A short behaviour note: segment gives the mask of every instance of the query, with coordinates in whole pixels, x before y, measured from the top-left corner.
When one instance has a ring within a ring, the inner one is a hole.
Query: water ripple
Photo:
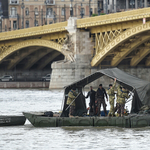
[[[134,150],[132,149],[139,150],[145,150],[149,149],[150,145],[149,138],[150,140],[150,127],[130,129],[115,127],[68,127],[46,128],[36,128],[31,125],[28,120],[24,126],[14,127],[0,127],[0,150],[24,150],[22,149],[29,150],[66,150],[70,149],[75,150],[123,150]],[[61,106],[62,102],[63,92],[62,90],[33,89],[32,89],[0,89],[1,96],[0,101],[0,107],[1,105],[0,113],[3,115],[16,115],[20,114],[24,111],[50,111],[48,110],[56,111],[60,111]]]

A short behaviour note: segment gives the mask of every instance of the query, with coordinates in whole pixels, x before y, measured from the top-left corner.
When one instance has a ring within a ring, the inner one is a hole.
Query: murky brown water
[[[120,150],[124,149],[129,150],[148,150],[150,146],[150,141],[149,143],[150,135],[150,127],[143,128],[131,129],[115,127],[68,127],[46,128],[36,128],[31,125],[27,120],[24,126],[14,127],[0,127],[0,150],[64,150],[68,149],[81,150],[86,150],[90,149],[95,150]],[[54,90],[52,91],[44,89],[22,89],[24,90],[16,89],[1,89],[0,92],[1,93],[0,100],[0,115],[16,115],[20,114],[24,111],[50,111],[48,110],[56,111],[60,111],[63,95],[63,90]],[[128,103],[129,109],[130,107],[130,103]]]

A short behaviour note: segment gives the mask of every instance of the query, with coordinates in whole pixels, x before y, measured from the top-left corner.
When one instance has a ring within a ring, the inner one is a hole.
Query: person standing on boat
[[[127,99],[131,96],[127,95],[129,94],[129,91],[125,89],[127,88],[123,87],[121,88],[120,84],[117,89],[117,103],[118,103],[116,107],[118,108],[115,108],[119,110],[118,111],[119,116],[124,116],[124,111],[125,103],[125,99]]]
[[[115,115],[116,110],[120,117],[121,115],[121,106],[119,102],[119,95],[121,95],[120,90],[121,92],[122,88],[121,85],[118,85],[117,90],[117,96],[116,105],[114,109],[114,113]]]
[[[108,116],[114,116],[114,102],[115,96],[114,89],[116,85],[116,77],[114,80],[114,84],[112,85],[113,84],[109,84],[109,88],[107,93],[109,96],[110,110],[108,114]]]
[[[97,88],[96,97],[97,105],[98,109],[98,113],[97,113],[99,117],[100,115],[101,103],[103,105],[103,109],[106,117],[107,115],[106,107],[106,103],[104,97],[104,95],[107,99],[108,102],[108,98],[105,90],[102,86],[102,84],[100,84],[98,90]]]
[[[90,86],[90,91],[88,92],[86,97],[85,98],[91,97],[90,98],[90,116],[93,112],[93,115],[95,115],[95,98],[96,92],[94,91],[92,86]]]
[[[75,99],[77,95],[76,90],[76,89],[77,88],[73,87],[68,94],[67,105],[69,105],[70,106],[69,111],[69,117],[73,117],[74,116],[75,108]]]

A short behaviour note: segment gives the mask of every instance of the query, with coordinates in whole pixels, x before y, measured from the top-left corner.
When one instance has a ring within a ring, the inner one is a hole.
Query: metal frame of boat
[[[96,126],[94,127],[101,126],[115,126],[129,128],[133,128],[150,126],[150,115],[141,115],[133,114],[128,116],[122,117],[50,117],[44,116],[44,113],[38,114],[40,113],[32,112],[33,113],[24,112],[25,117],[29,120],[34,127],[54,127],[71,126]]]
[[[64,93],[64,97],[63,106],[62,112],[59,117],[48,117],[43,115],[45,114],[40,114],[24,112],[25,117],[30,121],[33,126],[38,127],[47,127],[68,126],[110,126],[131,127],[140,127],[149,126],[150,124],[150,115],[140,115],[136,114],[144,104],[150,106],[150,83],[134,76],[128,74],[117,68],[111,68],[109,69],[102,69],[84,78],[65,87]],[[72,118],[68,117],[69,112],[68,105],[66,104],[68,96],[69,91],[74,87],[78,88],[77,89],[77,92],[80,93],[76,99],[75,98],[76,108],[76,116],[82,116],[87,112],[85,100],[85,97],[82,92],[82,89],[88,84],[103,76],[104,75],[105,75],[113,79],[113,78],[117,78],[117,82],[126,88],[134,93],[132,103],[132,107],[131,112],[134,113],[124,117],[76,117]]]

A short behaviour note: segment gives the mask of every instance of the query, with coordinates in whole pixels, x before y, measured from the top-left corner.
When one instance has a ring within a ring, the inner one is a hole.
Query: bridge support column
[[[76,81],[81,79],[90,74],[93,72],[97,71],[95,70],[91,70],[91,64],[90,64],[92,57],[93,44],[89,36],[90,35],[89,32],[85,31],[81,31],[76,29],[76,18],[73,18],[73,17],[68,20],[68,25],[66,28],[68,31],[72,41],[74,45],[74,57],[75,61],[74,62],[68,61],[63,60],[65,61],[54,62],[52,65],[52,72],[50,84],[50,89],[55,88],[61,88]]]

